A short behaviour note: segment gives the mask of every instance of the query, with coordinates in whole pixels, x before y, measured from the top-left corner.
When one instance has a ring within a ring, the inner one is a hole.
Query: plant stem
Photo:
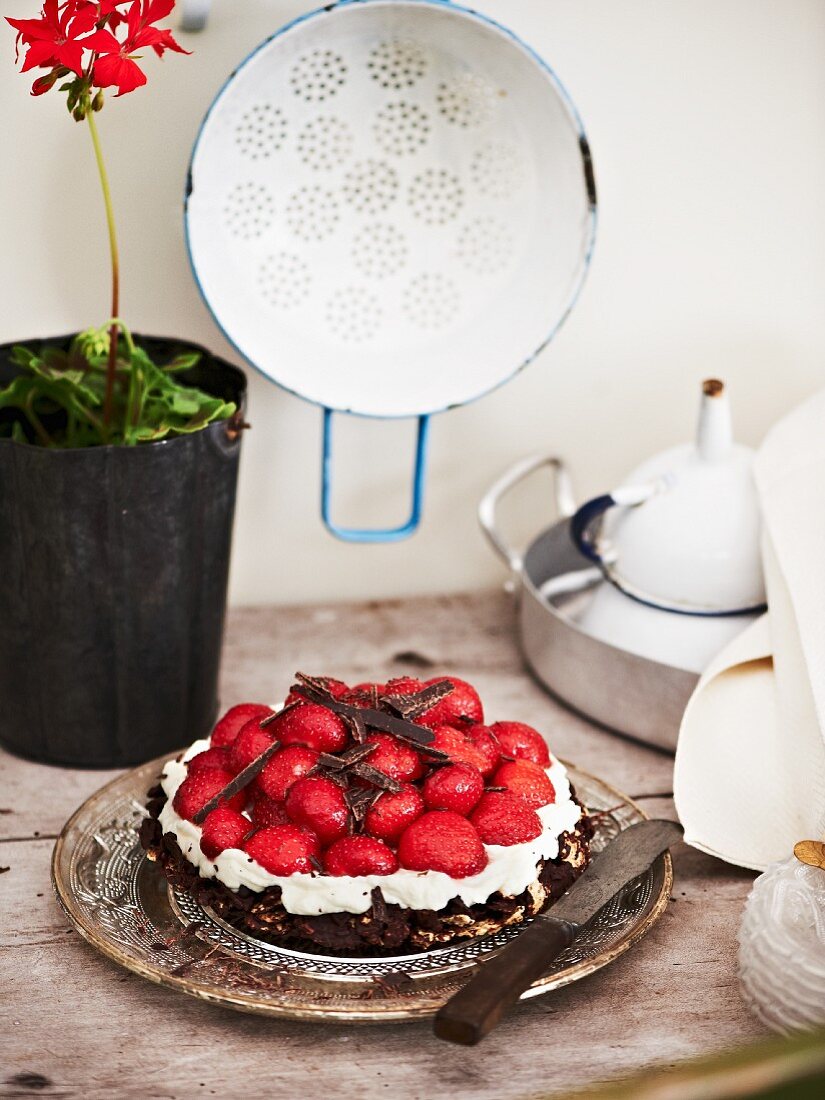
[[[112,291],[110,317],[117,319],[119,312],[119,256],[113,208],[107,173],[94,116],[94,112],[90,110],[87,115],[104,201],[109,239],[112,274]],[[113,394],[116,372],[118,333],[118,322],[113,320],[110,330],[110,341],[104,401],[103,422],[107,433],[111,422]]]

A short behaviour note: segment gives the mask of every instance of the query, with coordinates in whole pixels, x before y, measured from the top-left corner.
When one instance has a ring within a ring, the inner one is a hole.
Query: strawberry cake
[[[517,721],[485,722],[481,700],[471,684],[451,676],[422,681],[410,678],[348,686],[334,679],[299,675],[282,708],[246,703],[229,709],[206,738],[165,764],[160,784],[150,792],[149,815],[141,825],[141,844],[173,885],[189,891],[224,920],[247,934],[299,950],[346,955],[411,953],[491,933],[535,915],[558,899],[589,863],[592,826],[569,781],[566,770],[534,728]]]

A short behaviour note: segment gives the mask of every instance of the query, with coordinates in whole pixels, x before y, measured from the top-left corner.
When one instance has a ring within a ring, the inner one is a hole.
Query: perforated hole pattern
[[[462,228],[459,234],[457,252],[462,263],[467,269],[482,275],[496,274],[507,266],[513,253],[513,242],[509,229],[496,219],[489,217],[480,217],[474,219]]]
[[[323,240],[330,236],[337,226],[340,216],[339,205],[334,193],[319,186],[304,186],[294,193],[287,202],[286,211],[287,224],[296,237],[306,242],[315,242]]]
[[[333,50],[317,48],[301,56],[292,67],[290,74],[290,83],[294,94],[306,102],[312,103],[323,102],[334,96],[346,81],[348,69],[343,57]]]
[[[287,310],[295,308],[307,298],[310,290],[312,279],[309,267],[300,257],[293,253],[281,252],[266,259],[261,265],[258,276],[258,281],[262,294],[271,305],[279,309]]]
[[[287,120],[282,110],[270,103],[262,102],[251,106],[242,116],[235,130],[235,141],[242,152],[252,160],[266,159],[283,147],[287,134]]]
[[[464,191],[458,177],[446,169],[429,168],[414,177],[409,187],[408,202],[414,216],[429,225],[444,225],[457,217],[464,203]]]
[[[387,105],[378,110],[373,128],[375,139],[384,152],[401,157],[414,155],[426,144],[431,130],[431,125],[428,114],[419,106],[404,99]]]
[[[399,91],[405,88],[414,86],[427,72],[427,55],[423,48],[414,41],[394,39],[380,43],[370,51],[367,67],[373,80],[383,88]]]
[[[274,200],[265,186],[251,181],[238,183],[228,194],[224,206],[224,217],[228,230],[235,236],[247,240],[259,237],[271,224],[274,214]]]
[[[441,329],[455,319],[460,307],[460,297],[458,289],[452,280],[439,273],[422,273],[412,280],[405,289],[403,295],[403,309],[409,320],[415,325],[423,329]]]
[[[489,142],[476,151],[471,158],[470,167],[470,177],[473,184],[483,194],[495,199],[507,199],[516,193],[524,183],[525,170],[524,161],[518,150],[513,144],[506,142]]]
[[[383,212],[392,204],[398,194],[399,186],[398,174],[393,167],[382,161],[368,160],[357,164],[345,175],[342,191],[345,200],[359,213],[373,215]]]
[[[301,160],[314,170],[329,171],[337,167],[350,156],[353,144],[353,135],[348,125],[338,117],[320,116],[307,122],[298,135],[297,144],[298,153]]]
[[[436,98],[439,110],[448,122],[463,128],[478,127],[488,122],[492,116],[495,108],[496,93],[486,80],[474,73],[463,72],[450,79],[439,84]]]
[[[334,294],[327,303],[326,316],[329,327],[339,338],[346,342],[359,343],[372,339],[381,325],[383,314],[379,301],[375,294],[363,287],[351,286],[343,288]]]
[[[374,278],[386,278],[394,274],[404,267],[407,261],[409,250],[406,238],[402,232],[390,224],[377,223],[366,226],[356,237],[353,244],[352,256],[355,264],[365,275]]]
[[[523,154],[512,140],[481,134],[470,151],[466,178],[428,158],[428,145],[436,128],[447,141],[451,127],[468,130],[484,127],[494,115],[500,93],[478,74],[462,68],[428,89],[422,102],[417,86],[429,73],[429,50],[413,40],[390,38],[376,42],[363,62],[380,104],[369,119],[315,112],[292,133],[288,105],[262,101],[247,107],[234,128],[234,140],[240,152],[251,160],[265,160],[281,150],[289,150],[311,174],[323,174],[329,182],[327,188],[298,173],[297,185],[278,212],[295,246],[268,255],[257,265],[257,289],[271,308],[284,313],[309,300],[317,283],[312,265],[330,263],[322,252],[301,256],[301,245],[315,245],[341,233],[342,216],[357,218],[344,241],[337,240],[336,271],[343,281],[340,290],[318,302],[319,321],[340,341],[357,344],[373,340],[396,309],[411,326],[426,332],[445,328],[459,316],[465,296],[470,304],[478,290],[459,291],[461,281],[434,269],[413,271],[395,290],[380,285],[410,268],[416,234],[403,232],[409,218],[430,230],[447,230],[439,246],[442,264],[460,264],[467,273],[484,278],[504,270],[514,257],[515,239],[505,219],[472,213],[474,199],[508,200],[523,186],[526,170]],[[287,72],[293,95],[315,107],[334,98],[350,79],[365,79],[339,51],[319,47],[300,55]],[[259,238],[273,223],[276,205],[266,185],[248,180],[235,185],[225,199],[224,216],[228,232],[247,241]],[[350,163],[361,126],[384,155]],[[413,162],[404,184],[392,160]],[[471,216],[458,227],[453,224],[466,213]],[[359,284],[359,277],[368,280],[373,288]]]

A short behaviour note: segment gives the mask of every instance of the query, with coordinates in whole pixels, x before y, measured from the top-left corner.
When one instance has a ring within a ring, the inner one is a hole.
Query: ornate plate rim
[[[92,801],[100,799],[135,773],[160,767],[176,753],[166,753],[161,756],[121,773],[92,793],[69,817],[56,839],[51,858],[51,882],[56,897],[71,925],[95,949],[125,969],[159,985],[174,989],[204,1001],[252,1014],[309,1021],[323,1020],[354,1024],[374,1024],[421,1020],[434,1016],[436,1009],[430,1004],[415,1005],[414,999],[400,1008],[385,1007],[383,1011],[352,1008],[344,1010],[318,1005],[299,1008],[260,998],[256,1000],[236,994],[204,978],[198,978],[197,983],[182,975],[177,975],[158,969],[120,949],[118,943],[100,933],[77,907],[69,884],[60,873],[60,863],[72,829]],[[520,996],[523,1001],[571,984],[612,963],[642,939],[663,914],[671,897],[673,885],[673,867],[671,853],[667,850],[652,866],[662,863],[661,887],[649,910],[625,937],[593,957],[571,965],[564,970],[538,979]],[[562,758],[562,763],[575,774],[597,784],[646,820],[650,817],[640,805],[613,785]]]

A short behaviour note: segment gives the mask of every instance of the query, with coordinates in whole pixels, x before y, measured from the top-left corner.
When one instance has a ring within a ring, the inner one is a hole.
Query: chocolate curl
[[[393,709],[403,719],[412,720],[424,714],[443,699],[453,693],[454,685],[448,680],[441,680],[414,693],[385,696],[383,701]]]
[[[320,754],[317,764],[324,768],[340,771],[360,762],[377,749],[378,745],[374,743],[369,744],[358,744],[338,755],[326,753]]]
[[[242,790],[257,776],[268,761],[281,746],[279,740],[274,740],[270,746],[239,773],[233,779],[225,788],[207,802],[193,817],[193,822],[198,825],[202,824],[206,817],[223,801],[231,798]]]
[[[283,717],[295,709],[299,706],[298,702],[292,702],[262,719],[259,724],[260,728],[264,729],[279,719]]]
[[[345,798],[356,823],[362,822],[371,807],[383,793],[381,789],[351,788],[345,794]]]
[[[438,759],[447,759],[447,755],[440,750],[429,747],[435,736],[431,730],[404,719],[377,709],[358,707],[334,698],[328,692],[320,691],[312,685],[311,679],[298,674],[299,683],[293,686],[292,690],[312,702],[317,703],[343,717],[360,718],[367,727],[389,733],[410,744],[419,751]]]
[[[352,773],[381,789],[397,793],[403,789],[401,783],[383,772],[366,764],[356,764],[351,769]]]

